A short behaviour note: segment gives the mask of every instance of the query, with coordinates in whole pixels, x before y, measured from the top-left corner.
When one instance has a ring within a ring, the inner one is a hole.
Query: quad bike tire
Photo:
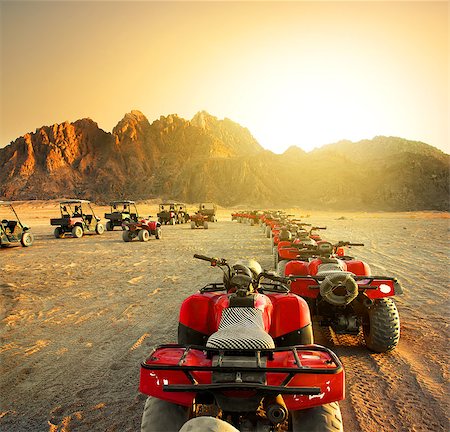
[[[131,231],[127,230],[125,230],[124,232],[123,230],[122,237],[123,241],[127,242],[131,242],[133,239],[133,235],[132,237]]]
[[[101,223],[97,223],[95,229],[96,234],[100,235],[103,234],[105,230],[103,224]]]
[[[109,231],[113,231],[114,229],[114,225],[111,221],[107,221],[109,222],[106,222],[106,230]]]
[[[144,242],[145,242],[149,241],[150,237],[150,233],[145,229],[141,229],[138,234],[138,237],[139,241]]]
[[[393,300],[389,298],[382,298],[375,301],[373,305],[369,308],[367,316],[363,318],[363,332],[366,345],[370,350],[379,353],[391,351],[397,346],[400,338],[400,320],[397,308]]]
[[[226,421],[214,417],[206,416],[199,416],[191,419],[183,425],[179,432],[238,432],[240,431]]]
[[[54,231],[54,234],[55,238],[63,238],[65,233],[64,234],[64,230],[60,227],[56,227]]]
[[[190,223],[191,227],[191,229],[195,229],[196,225],[194,221],[191,221],[191,225]]]
[[[188,419],[188,408],[153,397],[148,397],[145,404],[141,425],[141,432],[172,431],[179,431],[183,425]]]
[[[302,410],[294,411],[291,412],[292,426],[292,432],[343,432],[343,425],[341,413],[338,402],[331,402],[333,403],[325,404],[320,406]]]
[[[80,238],[82,237],[84,232],[82,227],[78,225],[77,225],[72,228],[72,236],[75,238]]]
[[[279,275],[282,277],[286,276],[285,275],[285,270],[286,266],[289,261],[287,260],[280,260],[275,268],[275,269],[278,275]],[[279,254],[275,255],[278,256],[278,255]]]
[[[203,224],[203,227],[204,229],[208,229],[208,222],[205,221]]]
[[[32,233],[28,232],[24,232],[21,239],[21,243],[23,247],[31,247],[34,241],[34,237]]]
[[[155,238],[159,240],[160,238],[161,240],[162,235],[162,231],[160,227],[157,227],[155,233]]]

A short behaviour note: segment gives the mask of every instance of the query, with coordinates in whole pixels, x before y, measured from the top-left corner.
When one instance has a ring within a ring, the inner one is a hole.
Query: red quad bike
[[[203,227],[204,229],[208,229],[208,221],[209,217],[199,212],[196,212],[196,213],[190,216],[190,221],[191,229],[195,229],[197,227]]]
[[[189,420],[188,424],[201,423],[205,414],[211,421],[228,422],[229,430],[252,431],[342,431],[342,422],[338,401],[344,398],[344,370],[338,357],[327,348],[313,344],[312,326],[307,302],[290,292],[286,285],[289,280],[263,271],[257,262],[229,266],[226,260],[195,255],[194,257],[211,263],[211,267],[220,267],[224,273],[223,283],[211,283],[186,299],[181,306],[178,331],[178,344],[158,345],[141,365],[139,390],[148,396],[143,415],[141,431],[177,431]],[[199,424],[197,429],[187,430],[203,430]]]
[[[296,233],[295,238],[290,241],[289,240],[283,241],[279,241],[276,248],[274,248],[274,269],[280,274],[284,274],[284,268],[287,263],[292,260],[298,259],[300,250],[309,249],[316,250],[317,242],[322,240],[320,236],[315,232],[318,230],[325,230],[326,227],[313,226],[309,231],[301,228]],[[301,224],[305,226],[309,224]]]
[[[304,223],[297,220],[290,220],[287,224],[283,226],[278,230],[274,230],[271,241],[272,245],[272,251],[275,255],[279,241],[294,241],[298,242],[299,239],[301,239],[301,233],[305,233],[305,227],[309,227],[312,225],[309,223]],[[317,234],[312,231],[319,229],[325,229],[327,228],[316,227],[312,227],[308,235],[311,238],[316,237]]]
[[[345,255],[343,247],[348,246],[364,246],[360,244],[345,242],[339,242],[334,246],[328,242],[323,241],[318,243],[315,250],[305,249],[299,252],[299,257],[304,260],[291,261],[286,264],[284,274],[293,278],[291,285],[291,291],[307,300],[313,315],[318,317],[320,325],[329,326],[337,333],[357,335],[362,328],[367,348],[375,352],[387,352],[392,350],[397,346],[400,336],[400,320],[398,311],[392,297],[403,293],[402,286],[396,278],[384,276],[372,276],[369,264]]]
[[[161,239],[162,234],[161,223],[157,221],[152,221],[149,219],[142,219],[137,222],[127,222],[123,224],[124,232],[123,230],[122,237],[123,241],[130,242],[137,237],[140,241],[145,242],[149,240],[152,234],[157,239]]]

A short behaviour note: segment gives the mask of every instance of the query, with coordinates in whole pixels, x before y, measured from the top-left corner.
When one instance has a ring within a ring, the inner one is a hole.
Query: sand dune
[[[1,389],[0,429],[6,431],[137,431],[139,427],[145,396],[138,394],[139,364],[154,344],[175,341],[179,306],[184,298],[209,282],[220,279],[220,272],[192,258],[194,253],[237,259],[256,258],[266,269],[272,266],[270,244],[258,228],[231,222],[228,211],[220,211],[218,224],[210,224],[209,230],[191,230],[189,225],[164,226],[162,240],[124,243],[118,230],[79,239],[54,239],[48,220],[58,210],[53,203],[30,203],[17,208],[22,219],[32,226],[36,241],[31,248],[0,250],[1,328],[2,342],[0,350]],[[346,431],[449,431],[448,368],[446,358],[448,342],[448,261],[449,219],[442,213],[388,214],[355,214],[331,214],[310,212],[312,222],[329,226],[324,236],[331,240],[351,240],[365,243],[367,247],[351,249],[354,254],[370,263],[374,273],[399,277],[406,293],[396,300],[402,321],[400,345],[392,354],[370,354],[357,338],[337,335],[315,327],[316,341],[334,349],[343,361],[347,375],[347,399],[341,403]],[[144,213],[155,214],[155,206],[143,206]]]

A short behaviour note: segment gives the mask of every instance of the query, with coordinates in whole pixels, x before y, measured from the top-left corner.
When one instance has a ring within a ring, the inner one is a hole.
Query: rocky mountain
[[[9,145],[0,149],[0,197],[7,199],[46,199],[62,197],[81,197],[101,202],[122,198],[136,199],[169,198],[193,203],[209,199],[225,206],[239,205],[260,207],[295,206],[314,208],[360,210],[449,210],[449,156],[429,145],[394,137],[377,137],[359,142],[341,141],[307,153],[297,147],[291,147],[283,155],[277,155],[262,148],[247,129],[228,119],[220,120],[205,112],[199,112],[190,121],[175,115],[163,116],[151,123],[140,111],[132,111],[124,116],[110,133],[104,131],[91,119],[42,127],[17,139]]]

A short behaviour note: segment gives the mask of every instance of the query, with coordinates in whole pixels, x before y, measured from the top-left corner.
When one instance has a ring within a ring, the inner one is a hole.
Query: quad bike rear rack
[[[166,344],[155,347],[147,360],[141,363],[142,368],[151,371],[174,371],[183,372],[191,384],[162,384],[163,392],[194,392],[209,391],[207,392],[234,390],[258,390],[268,394],[285,394],[315,396],[321,394],[321,387],[288,387],[291,380],[298,374],[316,374],[333,375],[341,373],[343,369],[341,362],[331,350],[319,345],[303,345],[260,350],[225,350],[194,345]],[[235,382],[199,384],[193,376],[191,372],[216,372],[240,374],[253,372],[288,374],[280,384],[276,386],[251,382],[239,382],[238,378]],[[302,351],[324,352],[331,358],[325,362],[330,366],[323,368],[302,365],[298,353]],[[291,352],[295,363],[288,367],[268,367],[262,365],[261,357],[266,355],[269,360],[278,352]],[[159,360],[155,355],[158,350],[167,348],[183,350],[175,365],[148,363],[146,362]],[[217,365],[213,366],[194,365],[196,366],[183,365],[188,355],[193,350],[200,351],[209,358],[216,357]],[[235,355],[253,356],[255,360],[255,366],[223,366],[224,356]],[[335,367],[330,367],[333,363]]]
[[[359,290],[376,290],[380,288],[376,285],[370,285],[375,281],[393,281],[394,291],[396,295],[403,294],[403,290],[402,286],[400,282],[397,278],[393,277],[383,276],[362,276],[352,275],[352,278],[356,281],[369,281],[364,284],[358,284]],[[318,290],[320,287],[320,282],[324,280],[327,276],[303,275],[295,275],[286,277],[292,281],[299,280],[308,280],[312,279],[318,283],[317,285],[311,285],[307,288],[314,290],[314,289]]]

